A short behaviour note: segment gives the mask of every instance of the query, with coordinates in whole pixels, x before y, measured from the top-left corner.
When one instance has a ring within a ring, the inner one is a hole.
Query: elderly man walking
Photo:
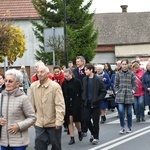
[[[62,90],[59,84],[54,81],[50,80],[48,77],[49,71],[47,67],[43,65],[40,65],[38,69],[37,75],[39,80],[32,83],[31,86],[31,101],[34,107],[37,116],[37,120],[35,124],[36,137],[35,142],[35,150],[48,150],[48,146],[51,141],[52,146],[52,150],[61,150],[61,136],[62,128],[61,128],[64,122],[65,108],[64,98],[63,97]]]

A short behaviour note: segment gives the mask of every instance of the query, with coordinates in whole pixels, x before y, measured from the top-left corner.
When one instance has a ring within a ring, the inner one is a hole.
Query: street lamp
[[[55,29],[56,28],[52,27],[53,37],[53,41],[54,43],[53,44],[55,45],[55,39],[56,41],[55,34]],[[55,66],[55,49],[53,49],[53,66]]]
[[[67,20],[66,13],[66,0],[63,0],[64,4],[64,46],[65,54],[66,64],[66,68],[68,68],[68,51],[66,47],[66,34],[67,36],[66,31],[66,24]]]

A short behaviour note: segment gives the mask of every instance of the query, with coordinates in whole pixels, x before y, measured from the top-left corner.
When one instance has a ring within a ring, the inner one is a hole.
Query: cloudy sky
[[[127,11],[130,12],[143,12],[150,11],[150,0],[93,0],[93,3],[90,9],[92,12],[95,8],[97,14],[98,13],[120,12],[123,10],[120,7],[120,5],[128,5],[128,7]],[[87,1],[89,0],[85,0],[85,4]]]

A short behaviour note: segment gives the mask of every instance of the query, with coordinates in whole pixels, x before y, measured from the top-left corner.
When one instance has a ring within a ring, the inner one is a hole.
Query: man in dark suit
[[[74,77],[80,80],[81,82],[82,85],[82,79],[86,76],[84,68],[85,62],[85,58],[82,56],[77,56],[76,59],[76,67],[73,71]],[[86,137],[87,135],[87,127],[85,119],[84,104],[82,107],[82,120],[81,125],[82,127],[83,137]]]

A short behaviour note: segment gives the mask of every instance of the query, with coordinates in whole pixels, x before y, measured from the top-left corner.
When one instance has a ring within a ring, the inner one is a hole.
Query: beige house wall
[[[129,57],[144,56],[150,56],[150,44],[145,44],[141,45],[131,45],[123,46],[125,45],[121,46],[115,46],[115,56],[118,57]]]

